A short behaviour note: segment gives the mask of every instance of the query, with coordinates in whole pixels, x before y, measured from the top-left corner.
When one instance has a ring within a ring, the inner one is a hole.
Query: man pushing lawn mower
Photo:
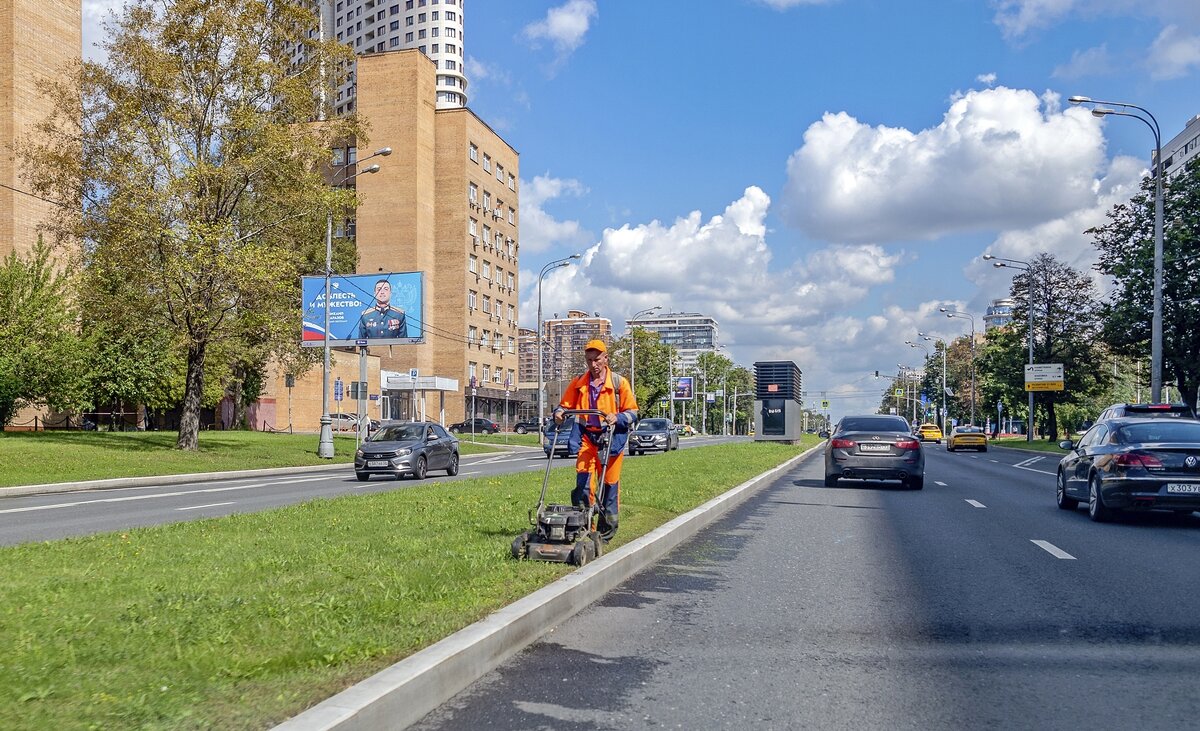
[[[595,410],[603,413],[608,429],[602,429],[601,416],[594,414],[578,417],[580,421],[578,433],[581,440],[576,463],[576,485],[571,497],[574,506],[587,508],[597,500],[597,483],[602,478],[605,484],[600,492],[602,502],[599,506],[598,531],[605,542],[610,541],[617,531],[619,508],[619,485],[622,463],[628,436],[639,418],[636,399],[628,381],[610,370],[606,343],[595,338],[585,345],[586,372],[570,382],[564,391],[559,405],[553,413],[556,423],[562,424],[567,410]],[[603,447],[605,462],[600,460]]]

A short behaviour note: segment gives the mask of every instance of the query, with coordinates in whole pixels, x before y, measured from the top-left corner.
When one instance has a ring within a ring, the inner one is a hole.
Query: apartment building
[[[0,0],[0,258],[15,252],[28,252],[36,244],[38,227],[54,209],[53,204],[19,192],[27,189],[20,176],[20,161],[15,152],[15,144],[50,114],[51,104],[39,95],[36,85],[41,76],[53,73],[81,54],[81,5],[79,0]]]
[[[627,331],[635,325],[658,334],[662,342],[675,348],[680,356],[680,365],[685,373],[694,368],[701,352],[711,352],[716,350],[718,337],[718,324],[715,319],[698,313],[668,312],[639,318],[636,323],[626,320],[625,325]]]
[[[1196,115],[1189,120],[1183,130],[1163,145],[1162,150],[1164,171],[1168,182],[1183,174],[1188,163],[1200,154],[1200,115]],[[1152,165],[1157,166],[1157,156],[1152,153]]]

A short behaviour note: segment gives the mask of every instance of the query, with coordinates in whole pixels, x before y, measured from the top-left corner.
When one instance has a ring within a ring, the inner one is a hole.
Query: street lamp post
[[[940,424],[943,434],[947,434],[946,427],[946,419],[947,415],[946,402],[946,388],[947,348],[946,343],[943,339],[930,336],[923,332],[918,332],[918,334],[923,340],[930,341],[936,341],[940,344],[942,352],[942,398],[941,417]]]
[[[1161,130],[1155,117],[1143,107],[1128,103],[1097,100],[1081,96],[1071,96],[1068,101],[1073,104],[1104,105],[1137,110],[1145,115],[1101,107],[1092,106],[1091,112],[1095,117],[1114,116],[1130,117],[1141,121],[1151,129],[1155,140],[1155,168],[1154,274],[1151,345],[1151,398],[1153,403],[1161,403],[1163,371],[1162,301],[1163,295],[1163,227],[1164,207],[1162,154],[1161,149]]]
[[[642,310],[634,314],[630,319],[630,387],[633,391],[635,387],[635,350],[636,340],[635,323],[637,319],[643,316],[657,311],[661,309],[662,305],[658,305]]]
[[[332,459],[335,455],[332,431],[332,420],[329,409],[329,394],[331,363],[329,339],[329,301],[332,267],[332,241],[333,211],[331,207],[327,212],[326,255],[323,310],[324,310],[322,404],[318,450],[318,458]],[[384,147],[367,157],[352,163],[348,162],[339,169],[339,177],[350,164],[356,164],[378,156],[389,156],[392,151],[390,147]],[[374,164],[338,181],[344,184],[363,174],[374,174],[380,170],[380,165]]]
[[[538,372],[538,388],[537,395],[539,428],[544,418],[543,367],[543,360],[544,338],[542,330],[542,281],[548,272],[554,269],[570,265],[572,260],[577,260],[582,257],[578,254],[573,254],[567,257],[550,262],[543,267],[539,275],[538,284],[537,334]]]
[[[971,424],[975,424],[976,408],[976,395],[975,378],[976,374],[974,354],[975,332],[975,321],[972,315],[956,311],[942,307],[938,309],[949,318],[969,319],[971,323],[971,336],[970,345],[971,367]]]
[[[911,347],[918,348],[924,351],[926,355],[926,365],[931,356],[930,352],[927,346],[913,341],[906,341],[906,344]],[[923,412],[922,419],[924,419],[925,415]],[[916,395],[914,392],[914,396]]]
[[[1030,263],[1025,261],[999,257],[986,253],[982,258],[986,260],[993,260],[993,266],[997,268],[1014,268],[1026,271],[1028,279],[1028,362],[1031,367],[1034,362],[1033,294],[1033,275]],[[1034,393],[1031,389],[1028,393],[1028,422],[1026,430],[1026,442],[1032,442],[1033,438],[1034,404]],[[1045,296],[1049,298],[1048,288]]]

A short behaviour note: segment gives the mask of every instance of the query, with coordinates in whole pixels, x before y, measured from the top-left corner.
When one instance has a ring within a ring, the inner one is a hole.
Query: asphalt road
[[[423,719],[418,729],[862,729],[1036,728],[1041,729],[1174,729],[1195,727],[1200,710],[1195,684],[1200,674],[1200,517],[1144,514],[1113,524],[1091,524],[1083,510],[1063,512],[1054,505],[1054,456],[995,449],[985,454],[954,453],[929,445],[924,491],[848,481],[825,489],[821,456],[814,455],[646,572],[633,578]]]
[[[344,471],[318,475],[312,473],[152,487],[119,488],[0,498],[0,546],[35,541],[41,541],[243,513],[251,513],[320,498],[402,489],[434,481],[451,481],[524,471],[539,472],[545,469],[546,459],[540,448],[463,456],[459,475],[453,478],[432,471],[424,483],[408,479],[374,478],[368,482],[358,482],[349,464]],[[745,438],[716,436],[681,439],[681,448],[687,449]],[[540,478],[531,478],[531,504],[536,501]],[[570,466],[573,460],[557,458],[554,466]],[[654,453],[627,459],[654,459]]]

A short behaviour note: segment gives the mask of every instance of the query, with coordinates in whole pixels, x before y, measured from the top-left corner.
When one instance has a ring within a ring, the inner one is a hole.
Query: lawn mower
[[[579,567],[602,555],[604,543],[597,529],[600,507],[603,503],[611,427],[607,423],[603,412],[596,410],[565,410],[564,418],[595,415],[600,417],[602,431],[597,441],[598,453],[602,456],[597,499],[585,507],[566,504],[546,504],[546,495],[554,449],[549,451],[541,492],[537,507],[529,513],[530,523],[534,528],[519,535],[512,541],[511,550],[514,558],[570,563]]]

